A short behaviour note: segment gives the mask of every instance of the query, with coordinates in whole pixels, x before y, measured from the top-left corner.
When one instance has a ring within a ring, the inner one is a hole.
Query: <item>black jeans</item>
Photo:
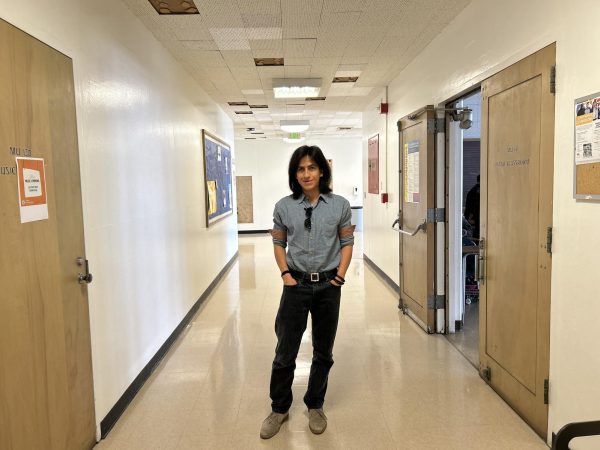
[[[275,331],[278,339],[275,358],[273,362],[270,386],[270,396],[272,400],[272,411],[279,413],[286,413],[292,404],[292,386],[297,357],[302,337],[307,325],[308,312],[312,314],[312,333],[313,355],[307,391],[304,397],[304,402],[309,409],[322,408],[327,387],[328,375],[333,363],[332,353],[339,316],[341,288],[331,285],[329,281],[314,283],[300,281],[297,286],[284,286],[275,324]]]

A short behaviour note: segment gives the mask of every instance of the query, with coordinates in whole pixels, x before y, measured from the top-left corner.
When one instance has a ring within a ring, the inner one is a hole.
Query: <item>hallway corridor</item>
[[[275,346],[273,326],[281,289],[281,281],[274,261],[270,236],[243,236],[239,238],[239,259],[201,308],[193,321],[104,441],[95,446],[97,450],[134,449],[294,449],[298,448],[345,449],[545,449],[547,445],[481,380],[471,364],[442,336],[429,336],[397,309],[397,297],[361,259],[362,250],[358,245],[343,288],[340,320],[325,410],[330,423],[324,435],[312,435],[308,428],[307,412],[302,402],[309,372],[311,355],[310,332],[306,333],[300,350],[294,383],[294,403],[290,411],[290,419],[273,439],[262,441],[259,437],[260,424],[270,411],[269,386],[270,368]]]

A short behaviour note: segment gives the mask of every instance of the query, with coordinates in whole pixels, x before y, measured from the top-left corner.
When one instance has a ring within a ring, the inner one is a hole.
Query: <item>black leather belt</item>
[[[299,281],[301,280],[303,281],[310,282],[314,283],[327,281],[331,279],[335,276],[337,272],[337,268],[329,271],[309,273],[293,270],[290,269],[290,272],[293,278]]]

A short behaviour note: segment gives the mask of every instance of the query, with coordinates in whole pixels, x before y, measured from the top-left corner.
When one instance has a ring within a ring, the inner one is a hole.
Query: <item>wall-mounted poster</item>
[[[600,200],[600,93],[596,93],[575,100],[575,107],[574,111],[575,119],[575,161],[574,194],[575,198],[580,199],[587,199]]]
[[[420,201],[420,152],[420,141],[415,140],[404,144],[404,201],[410,203],[419,203]]]
[[[232,178],[232,166],[230,146],[226,143],[203,129],[202,134],[205,174],[206,206],[207,227],[219,220],[233,213]]]
[[[377,194],[379,193],[379,136],[378,134],[368,139],[368,193]]]

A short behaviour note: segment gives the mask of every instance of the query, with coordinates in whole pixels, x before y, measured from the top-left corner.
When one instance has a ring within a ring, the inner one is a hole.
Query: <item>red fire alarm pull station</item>
[[[381,193],[381,203],[387,203],[388,201],[388,193]]]
[[[388,112],[388,103],[383,103],[383,101],[380,105],[380,113],[383,114],[387,114]]]

